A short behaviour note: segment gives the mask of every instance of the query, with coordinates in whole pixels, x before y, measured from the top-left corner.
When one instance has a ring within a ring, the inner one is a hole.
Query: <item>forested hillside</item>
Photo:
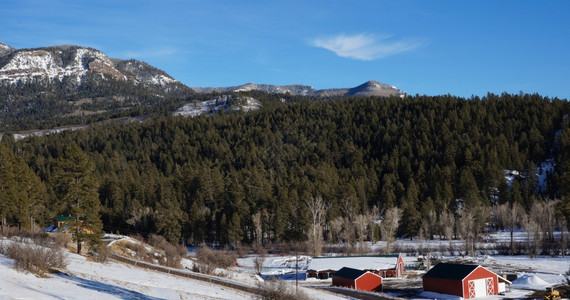
[[[265,103],[260,111],[193,117],[161,117],[141,123],[93,126],[88,129],[27,139],[14,143],[5,138],[4,143],[29,165],[47,189],[46,198],[40,198],[46,210],[30,211],[30,216],[45,223],[59,211],[49,203],[56,203],[54,169],[66,146],[77,144],[95,165],[93,177],[97,179],[102,219],[106,230],[116,232],[159,233],[174,242],[262,243],[300,240],[350,242],[367,239],[374,240],[391,233],[380,230],[374,222],[396,206],[401,216],[396,235],[409,238],[427,233],[421,230],[429,222],[466,219],[466,210],[475,236],[491,218],[491,206],[506,203],[517,203],[529,212],[535,203],[557,198],[567,199],[558,203],[559,220],[570,217],[569,192],[566,182],[570,182],[570,130],[566,116],[569,110],[567,101],[544,98],[538,95],[489,95],[481,99],[463,99],[450,96],[391,98],[342,98],[316,101],[298,97],[287,103],[279,101],[282,96],[253,92],[253,96]],[[557,159],[556,173],[550,174],[546,190],[538,192],[536,166],[549,158]],[[15,210],[2,207],[2,214],[10,222],[27,226]],[[509,188],[504,177],[504,170],[518,170],[520,174]],[[434,227],[430,234],[451,235],[440,227]]]

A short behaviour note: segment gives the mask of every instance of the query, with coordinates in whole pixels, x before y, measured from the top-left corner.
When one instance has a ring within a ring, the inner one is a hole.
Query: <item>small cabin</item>
[[[66,215],[60,215],[53,218],[53,224],[43,230],[45,232],[50,232],[54,233],[58,232],[65,233],[72,233],[76,232],[74,223],[76,220],[74,216],[70,215],[64,216]],[[80,231],[88,233],[92,233],[92,231],[86,228],[82,227],[81,226]],[[83,223],[83,221],[79,219],[79,223]]]

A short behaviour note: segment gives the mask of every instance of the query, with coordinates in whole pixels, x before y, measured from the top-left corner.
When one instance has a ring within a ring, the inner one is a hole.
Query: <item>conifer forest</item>
[[[316,98],[249,92],[245,94],[261,101],[263,108],[256,111],[223,112],[193,117],[173,116],[169,113],[155,113],[148,120],[126,123],[108,122],[79,130],[15,140],[6,134],[0,146],[0,216],[3,228],[11,226],[26,229],[49,225],[55,215],[69,213],[91,220],[96,231],[131,234],[160,234],[173,243],[231,245],[309,241],[314,244],[388,240],[395,238],[460,239],[473,242],[486,230],[520,227],[545,232],[542,252],[558,243],[550,233],[556,230],[567,230],[570,223],[570,127],[568,102],[532,94],[504,94],[466,99],[451,96],[349,97]],[[504,180],[507,173],[517,175],[510,181]],[[82,202],[72,197],[82,192]],[[542,168],[549,163],[553,168]]]

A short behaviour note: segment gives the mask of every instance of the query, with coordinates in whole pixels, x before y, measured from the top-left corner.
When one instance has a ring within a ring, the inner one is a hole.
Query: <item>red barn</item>
[[[445,294],[456,295],[468,299],[488,296],[498,294],[499,290],[499,276],[481,266],[475,265],[471,265],[444,263],[438,263],[423,276],[423,287],[424,291],[430,291]]]
[[[314,257],[309,264],[306,276],[324,279],[330,278],[335,272],[343,267],[369,271],[384,278],[389,277],[402,277],[405,270],[405,264],[401,255],[383,255],[381,256],[358,256],[342,257],[338,256],[332,257]]]
[[[379,276],[370,272],[346,267],[343,267],[332,275],[332,285],[335,286],[353,288],[358,290],[367,291],[380,291],[382,287],[382,278]]]

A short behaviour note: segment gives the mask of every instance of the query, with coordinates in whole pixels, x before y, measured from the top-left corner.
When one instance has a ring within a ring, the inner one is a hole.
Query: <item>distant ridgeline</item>
[[[204,88],[190,88],[170,76],[165,72],[141,61],[129,60],[111,59],[99,50],[78,46],[68,45],[26,49],[15,49],[0,42],[0,124],[0,132],[15,132],[26,130],[52,129],[57,127],[86,125],[105,120],[152,115],[167,115],[189,103],[194,104],[220,96],[219,93],[232,94],[247,92],[262,92],[274,94],[281,94],[290,98],[296,96],[326,97],[341,96],[389,96],[404,97],[405,93],[395,87],[375,81],[370,81],[353,88],[342,88],[318,90],[308,86],[300,85],[283,86],[252,83],[234,87]]]
[[[570,133],[567,116],[570,107],[567,101],[545,98],[538,95],[493,95],[469,100],[450,96],[425,97],[358,98],[343,96],[333,97],[331,101],[319,101],[291,95],[292,102],[281,102],[281,95],[250,91],[250,95],[264,103],[263,110],[191,117],[164,116],[141,122],[92,126],[85,129],[10,142],[3,153],[24,161],[47,192],[25,197],[41,196],[42,210],[28,211],[39,224],[48,225],[52,217],[62,213],[53,205],[55,196],[53,168],[65,145],[78,145],[94,165],[104,229],[111,232],[158,233],[175,242],[230,244],[312,240],[312,246],[322,242],[353,242],[401,237],[475,238],[488,228],[508,228],[502,220],[491,217],[490,211],[506,205],[521,207],[527,219],[540,218],[537,206],[556,208],[553,221],[567,220],[570,215],[569,193],[570,179]],[[547,186],[540,192],[536,189],[537,165],[551,158],[556,164],[553,174],[547,174]],[[29,219],[16,209],[0,211],[8,224],[15,225]],[[506,183],[503,170],[517,170],[520,175]],[[395,220],[396,227],[393,231],[385,227],[391,222],[379,222],[381,218]],[[15,195],[1,195],[3,203],[20,200]],[[323,206],[312,205],[314,199],[322,199]],[[4,172],[0,176],[12,176]]]

